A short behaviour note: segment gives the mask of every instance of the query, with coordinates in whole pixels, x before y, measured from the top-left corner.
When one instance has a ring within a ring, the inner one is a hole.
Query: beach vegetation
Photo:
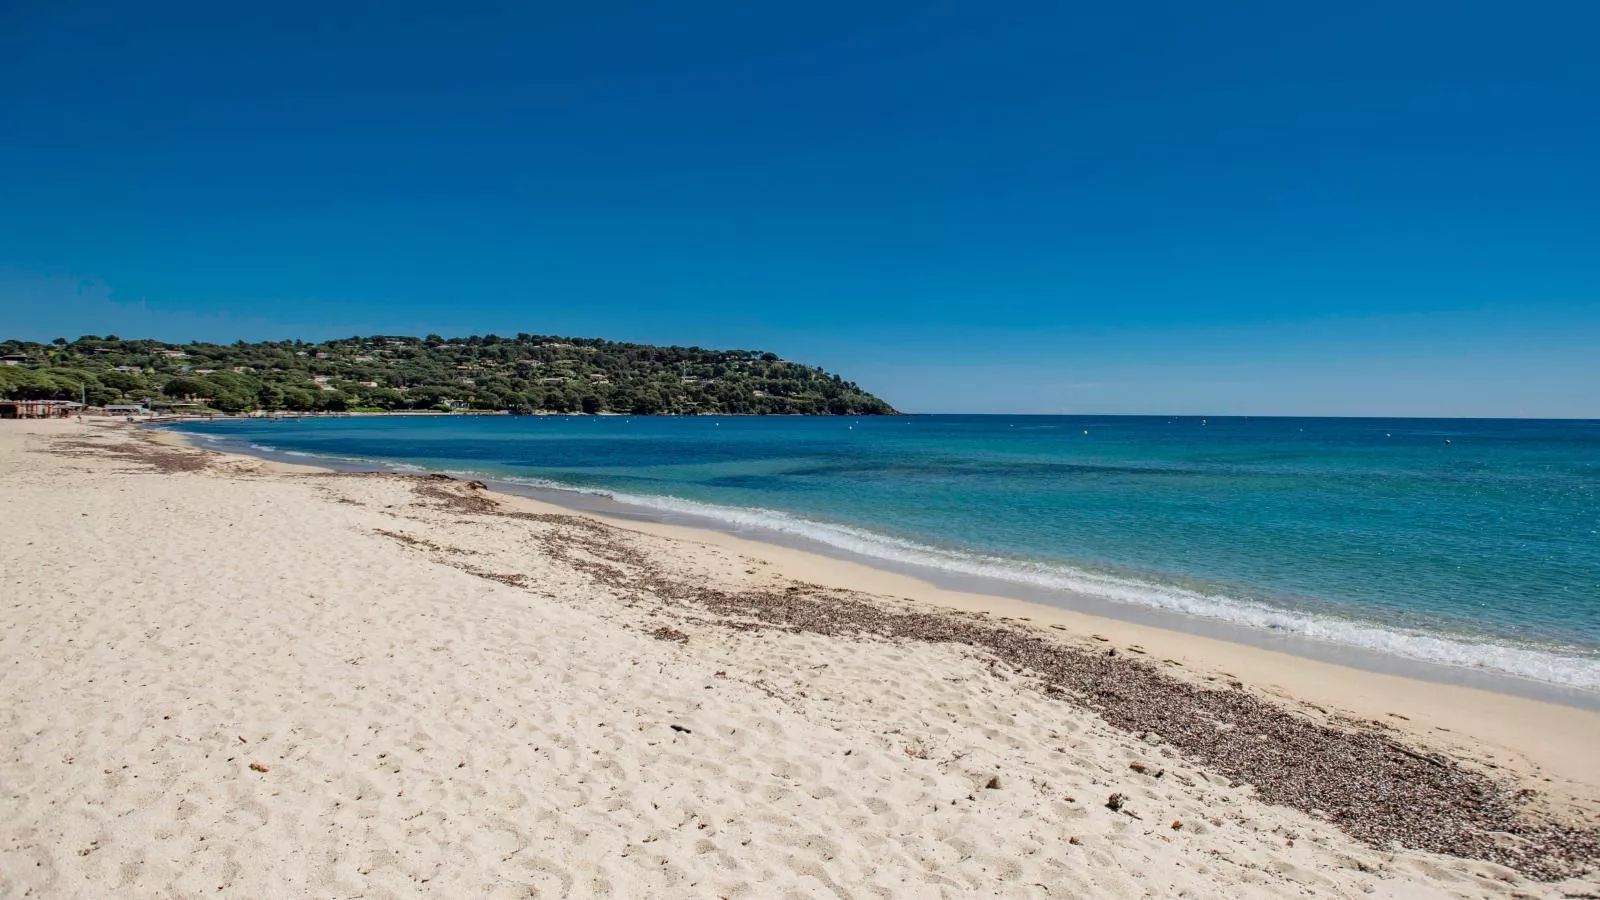
[[[466,410],[540,413],[877,415],[895,413],[889,404],[836,374],[781,358],[774,352],[657,346],[520,333],[514,337],[489,335],[454,338],[375,335],[314,342],[300,340],[182,344],[91,335],[45,344],[0,340],[0,353],[24,358],[23,364],[0,367],[0,396],[21,399],[87,399],[95,404],[152,400],[199,401],[224,412],[263,410]]]

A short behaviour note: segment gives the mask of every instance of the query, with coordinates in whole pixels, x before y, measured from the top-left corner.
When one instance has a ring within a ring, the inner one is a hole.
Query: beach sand
[[[1584,710],[1368,672],[1006,600],[942,591],[909,577],[726,535],[654,524],[608,522],[438,477],[333,474],[183,448],[118,424],[0,422],[0,610],[0,897],[968,897],[1551,897],[1600,895],[1600,878],[1572,874],[1596,861],[1600,715]]]

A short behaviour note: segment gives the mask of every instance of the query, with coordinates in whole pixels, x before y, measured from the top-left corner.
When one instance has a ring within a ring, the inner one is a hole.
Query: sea
[[[1407,672],[1478,673],[1600,698],[1600,421],[1193,417],[929,415],[864,418],[385,416],[196,422],[176,427],[221,448],[338,467],[439,471],[478,478],[568,505],[713,527],[919,574],[944,583]]]

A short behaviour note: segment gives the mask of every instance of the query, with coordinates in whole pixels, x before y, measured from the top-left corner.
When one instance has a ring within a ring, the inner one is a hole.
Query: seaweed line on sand
[[[141,432],[136,434],[139,439],[110,442],[79,438],[56,438],[49,443],[47,452],[64,456],[112,458],[146,467],[156,473],[163,474],[203,471],[209,467],[214,455],[208,452],[160,444]]]
[[[742,630],[769,629],[842,637],[961,644],[983,652],[1015,671],[1031,674],[1047,695],[1091,709],[1115,728],[1155,737],[1202,766],[1254,789],[1261,800],[1320,816],[1358,840],[1381,849],[1406,848],[1501,864],[1536,879],[1555,880],[1592,871],[1600,862],[1600,829],[1561,822],[1529,811],[1526,801],[1533,795],[1448,758],[1416,751],[1384,731],[1321,723],[1239,689],[1214,689],[1185,682],[1135,658],[1072,645],[1027,627],[998,623],[949,611],[895,609],[852,592],[794,583],[781,590],[726,590],[668,574],[623,539],[624,532],[588,517],[529,513],[504,508],[477,483],[455,481],[447,476],[407,476],[427,504],[453,512],[528,520],[556,526],[535,538],[547,552],[578,567],[619,594],[696,607],[718,617],[718,623]]]

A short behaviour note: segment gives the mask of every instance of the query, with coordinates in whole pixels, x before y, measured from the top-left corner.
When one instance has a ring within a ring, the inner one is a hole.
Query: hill
[[[453,409],[646,414],[779,414],[856,415],[895,414],[892,406],[834,374],[759,351],[667,347],[521,334],[515,337],[477,336],[462,338],[382,336],[358,337],[315,343],[288,341],[177,344],[91,335],[48,343],[0,341],[0,396],[21,399],[76,399],[85,394],[91,405],[145,400],[198,402],[222,412],[347,410]]]

